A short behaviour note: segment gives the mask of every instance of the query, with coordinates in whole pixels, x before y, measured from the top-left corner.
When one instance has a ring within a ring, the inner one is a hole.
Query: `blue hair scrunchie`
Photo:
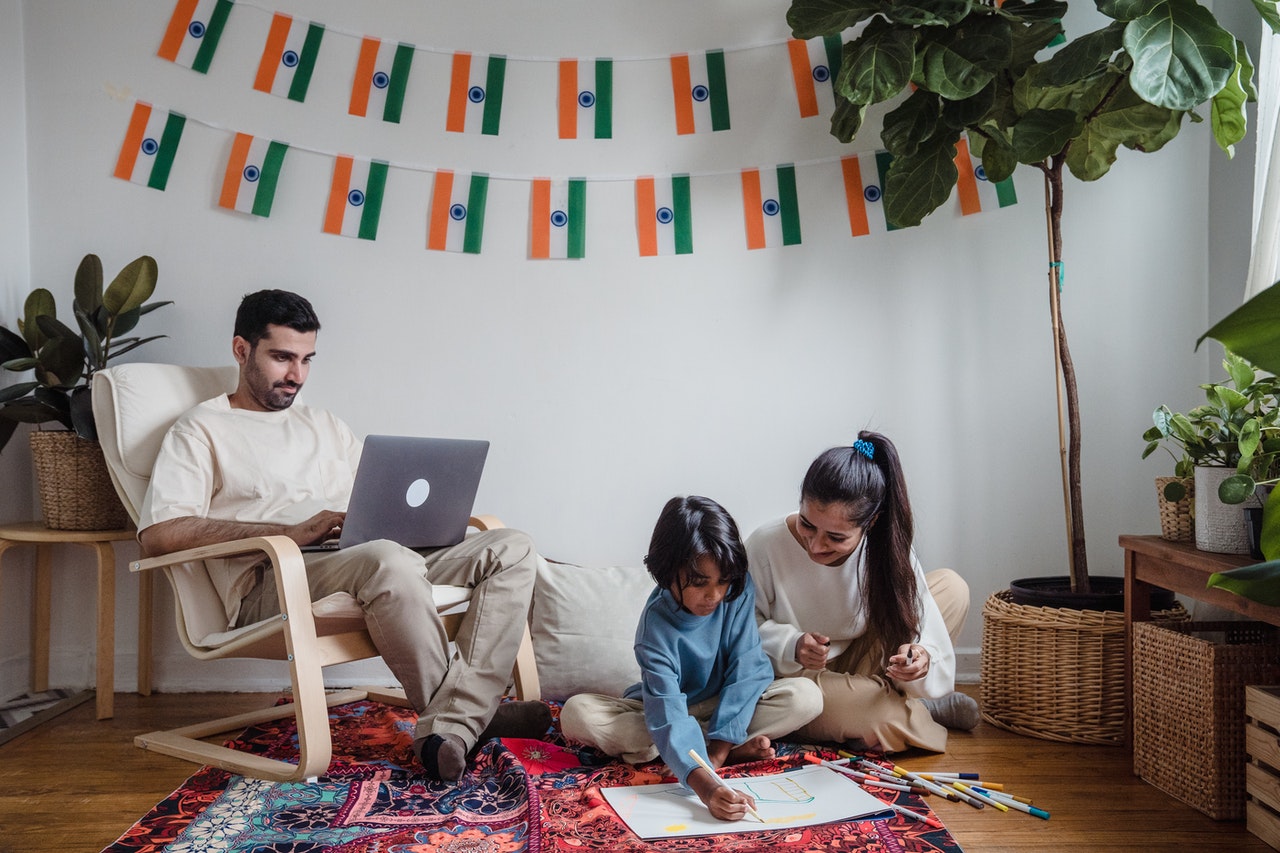
[[[856,451],[862,454],[869,460],[874,460],[874,446],[870,441],[859,439],[853,443],[852,448]]]

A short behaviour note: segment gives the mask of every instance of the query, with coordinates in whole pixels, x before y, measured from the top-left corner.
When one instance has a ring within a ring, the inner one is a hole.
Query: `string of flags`
[[[385,188],[394,170],[433,171],[425,246],[430,250],[481,254],[488,187],[493,175],[449,169],[400,166],[375,158],[300,149],[332,158],[333,168],[323,220],[323,233],[376,240]],[[740,168],[743,226],[748,250],[802,244],[802,207],[797,187],[796,168],[836,168],[831,178],[842,186],[851,237],[896,230],[884,217],[884,180],[892,158],[887,151],[874,151],[806,163]],[[694,251],[694,185],[716,173],[636,176],[634,182],[637,251],[641,257],[690,254]],[[587,241],[586,205],[591,178],[505,177],[499,179],[522,181],[530,186],[529,254],[532,259],[585,258]],[[268,219],[291,145],[284,142],[235,131],[217,199],[218,207]],[[183,114],[137,101],[113,171],[115,177],[164,191],[188,120]],[[1016,204],[1017,198],[1012,178],[996,183],[986,180],[980,162],[972,158],[965,140],[960,139],[955,160],[960,175],[956,195],[962,216]]]

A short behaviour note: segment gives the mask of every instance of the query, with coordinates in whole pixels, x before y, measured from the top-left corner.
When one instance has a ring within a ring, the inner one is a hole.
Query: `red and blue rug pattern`
[[[661,851],[707,853],[759,851],[913,853],[961,850],[947,831],[904,818],[839,822],[810,827],[650,841],[637,839],[600,796],[599,788],[671,781],[661,763],[634,767],[565,743],[555,726],[544,741],[492,740],[479,751],[459,784],[429,782],[410,753],[414,713],[368,701],[331,708],[334,757],[327,774],[313,782],[277,783],[247,778],[205,766],[102,853],[473,853],[583,853],[587,851]],[[296,754],[296,733],[292,719],[251,727],[233,742],[236,748],[279,758]],[[726,776],[781,772],[804,764],[802,748],[781,743],[778,758],[724,770]],[[894,802],[930,814],[928,805],[915,795],[903,793]]]

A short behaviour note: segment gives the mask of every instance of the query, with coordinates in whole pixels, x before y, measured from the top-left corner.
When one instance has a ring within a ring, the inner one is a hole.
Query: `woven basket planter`
[[[984,604],[980,674],[982,716],[987,722],[1015,733],[1060,742],[1121,746],[1125,741],[1125,633],[1123,612],[1032,606],[1013,603],[1008,589],[992,594]],[[1151,614],[1155,620],[1185,621],[1189,614],[1177,603],[1170,609]]]
[[[100,445],[96,442],[81,438],[71,431],[34,430],[29,433],[33,461],[45,525],[51,529],[68,530],[114,530],[128,527],[130,519],[111,481]]]
[[[1158,502],[1162,539],[1179,542],[1192,542],[1195,536],[1194,517],[1194,497],[1195,491],[1193,478],[1159,477],[1155,479]],[[1186,490],[1184,497],[1178,501],[1171,501],[1166,498],[1164,492],[1166,485],[1173,482],[1181,482]]]

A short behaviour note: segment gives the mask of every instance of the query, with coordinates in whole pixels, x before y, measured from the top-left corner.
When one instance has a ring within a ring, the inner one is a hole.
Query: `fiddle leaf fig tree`
[[[1242,40],[1224,28],[1200,0],[1093,0],[1106,25],[1063,42],[1068,0],[793,0],[786,17],[796,39],[839,35],[852,28],[834,84],[836,103],[830,132],[847,143],[861,133],[869,106],[886,103],[879,138],[893,159],[886,175],[883,199],[886,217],[898,227],[915,226],[950,197],[957,181],[956,148],[963,134],[990,182],[1008,179],[1020,164],[1037,169],[1044,177],[1048,231],[1049,302],[1058,380],[1066,397],[1065,433],[1061,438],[1072,590],[1089,591],[1080,480],[1080,425],[1076,379],[1060,311],[1064,169],[1082,181],[1098,180],[1109,171],[1121,147],[1141,152],[1156,152],[1177,135],[1185,121],[1208,122],[1216,142],[1230,156],[1246,132],[1245,103],[1255,98],[1252,63]],[[1274,31],[1280,32],[1280,0],[1250,0],[1260,17]]]

